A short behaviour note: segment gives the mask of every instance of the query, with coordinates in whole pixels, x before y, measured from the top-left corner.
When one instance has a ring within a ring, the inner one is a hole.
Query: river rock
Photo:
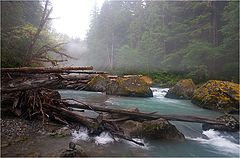
[[[105,75],[98,75],[96,76],[89,82],[88,83],[86,86],[85,90],[91,91],[102,92],[106,91],[106,88],[109,83],[110,83],[110,79]]]
[[[136,97],[153,97],[153,94],[151,90],[149,85],[142,79],[138,76],[133,76],[135,77],[125,78],[119,77],[115,80],[111,81],[110,84],[109,83],[106,90],[106,94],[113,95],[127,96]]]
[[[67,127],[63,127],[59,129],[54,132],[49,134],[49,135],[57,137],[61,137],[70,136],[71,134],[71,130]]]
[[[222,131],[235,132],[239,131],[239,122],[234,116],[227,114],[222,116],[221,116],[217,118],[217,120],[222,121],[226,123],[225,125],[216,125],[205,123],[202,125],[202,129],[205,130],[213,129],[216,130]]]
[[[150,77],[146,76],[141,76],[140,78],[143,80],[150,86],[153,84],[153,81]]]
[[[133,137],[135,136],[140,137],[138,136],[142,136],[149,139],[152,139],[157,140],[155,139],[164,140],[172,140],[181,141],[185,140],[185,138],[183,134],[177,130],[177,128],[166,120],[160,118],[160,119],[149,121],[140,122],[131,120],[124,122],[121,126],[124,130],[125,133]]]
[[[60,157],[88,157],[88,155],[85,151],[81,146],[74,144],[76,143],[70,142],[69,145],[69,149],[67,149],[60,154]]]
[[[210,80],[197,89],[195,91],[191,102],[203,108],[219,111],[225,112],[238,111],[239,109],[240,94],[239,93],[239,84],[238,84],[231,82],[226,81]]]
[[[131,136],[132,137],[136,137],[141,136],[142,130],[142,123],[137,121],[129,120],[125,121],[122,125],[121,123],[121,128],[124,129],[124,133],[127,135]]]
[[[185,80],[181,80],[178,82],[171,88],[169,90],[165,96],[165,97],[175,99],[191,99],[193,95],[194,91],[196,87],[193,81],[191,80],[193,79],[183,79]]]

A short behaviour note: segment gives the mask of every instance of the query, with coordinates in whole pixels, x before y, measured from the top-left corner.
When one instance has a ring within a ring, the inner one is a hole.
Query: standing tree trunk
[[[112,39],[111,52],[111,62],[110,69],[113,70],[113,66],[114,62],[113,64],[114,56],[114,33],[112,33]]]
[[[39,26],[36,33],[33,38],[27,50],[27,51],[26,55],[28,60],[27,60],[26,64],[29,65],[31,63],[33,56],[33,49],[36,42],[39,37],[39,36],[45,25],[47,21],[49,16],[52,11],[53,8],[52,8],[49,10],[48,11],[49,0],[46,0],[45,6],[44,8],[43,15],[40,22]]]
[[[217,9],[217,3],[216,1],[212,1],[211,3],[212,9],[212,40],[213,46],[217,46],[218,44],[218,31],[217,33],[218,28]]]

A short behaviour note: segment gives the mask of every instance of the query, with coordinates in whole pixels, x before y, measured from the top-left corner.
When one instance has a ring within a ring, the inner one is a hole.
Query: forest
[[[86,1],[74,0],[43,0],[29,1],[21,0],[19,1],[1,1],[1,118],[1,157],[121,157],[239,157],[239,105],[240,101],[239,86],[239,1],[196,1],[144,0],[90,0]]]
[[[117,74],[144,73],[156,78],[160,75],[169,74],[174,74],[186,76],[193,79],[197,82],[202,82],[211,79],[217,79],[238,82],[239,70],[239,4],[237,1],[204,1],[198,2],[186,1],[113,1],[109,0],[104,2],[100,9],[97,5],[92,9],[90,26],[86,38],[81,43],[87,43],[87,53],[82,60],[84,65],[90,65],[99,70],[105,70]],[[3,67],[38,66],[45,62],[49,62],[55,66],[57,62],[67,60],[62,58],[58,60],[54,59],[56,56],[67,57],[64,47],[65,42],[73,41],[70,37],[56,32],[51,26],[51,18],[48,18],[45,25],[33,47],[29,50],[34,36],[38,30],[44,11],[43,3],[39,1],[30,2],[26,1],[12,2],[5,1],[1,2],[2,10],[2,25],[1,30],[2,34],[1,61]],[[48,6],[48,11],[51,12],[51,6]]]
[[[239,49],[238,45],[239,41],[239,19],[238,15],[239,9],[239,3],[235,1],[204,1],[200,2],[184,1],[105,1],[101,9],[95,8],[92,12],[92,16],[90,28],[87,38],[89,50],[89,61],[97,67],[110,70],[117,73],[143,73],[166,72],[181,74],[186,75],[200,82],[209,79],[215,79],[232,80],[238,83]]]

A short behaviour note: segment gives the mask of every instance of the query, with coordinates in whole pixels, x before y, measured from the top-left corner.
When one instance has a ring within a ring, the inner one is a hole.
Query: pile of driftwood
[[[62,99],[58,92],[48,88],[57,85],[64,80],[67,81],[70,79],[72,82],[72,78],[66,75],[66,71],[70,71],[74,69],[83,69],[83,67],[76,68],[61,68],[57,69],[49,68],[33,68],[6,69],[2,69],[2,73],[6,76],[5,81],[2,79],[1,98],[1,105],[2,103],[1,111],[9,111],[20,117],[28,119],[41,118],[43,122],[47,119],[59,122],[59,123],[68,124],[75,122],[79,123],[87,127],[91,132],[91,134],[98,134],[104,131],[109,131],[113,135],[133,142],[139,145],[145,145],[132,139],[129,136],[125,135],[123,130],[118,126],[117,122],[128,120],[136,120],[140,121],[147,120],[154,120],[160,118],[172,121],[178,121],[193,122],[215,124],[220,124],[224,125],[224,123],[215,120],[204,118],[191,116],[161,115],[155,112],[149,113],[124,109],[109,108],[102,105],[97,106],[95,105],[90,105],[74,99]],[[25,79],[25,84],[21,83],[21,79],[15,79],[20,83],[15,83],[13,76],[20,73],[28,74],[28,72],[33,73],[51,73],[50,78],[42,81],[30,80]],[[80,111],[87,109],[98,113],[98,117],[93,118],[82,115]],[[109,115],[118,114],[118,118],[111,119],[104,117],[104,113],[108,113]],[[87,76],[81,78],[74,76],[75,80],[79,82],[81,79],[86,80]],[[12,80],[7,81],[6,78],[12,78]],[[85,67],[88,69],[92,69],[92,67]],[[57,75],[56,72],[60,72]],[[26,81],[30,81],[27,84]]]
[[[97,75],[102,74],[107,74],[106,72],[98,71],[93,71],[93,67],[91,66],[85,66],[81,67],[72,67],[54,68],[36,67],[30,68],[32,67],[10,68],[2,68],[1,70],[3,87],[6,88],[10,88],[6,86],[19,87],[24,87],[30,85],[27,83],[31,83],[35,84],[31,86],[38,86],[42,81],[47,82],[49,83],[45,85],[49,88],[58,89],[71,89],[80,90],[84,89],[86,85],[91,79]],[[26,83],[28,84],[23,84]]]
[[[90,134],[95,134],[97,135],[104,131],[109,131],[112,135],[131,141],[140,145],[144,144],[137,142],[133,140],[128,136],[124,135],[124,133],[122,129],[118,127],[115,121],[121,121],[119,120],[109,120],[103,119],[103,114],[97,110],[93,110],[98,108],[97,107],[89,105],[83,103],[78,101],[74,104],[70,104],[66,99],[62,99],[57,91],[52,90],[44,88],[39,88],[33,87],[35,88],[18,91],[14,90],[15,91],[4,91],[2,94],[2,101],[1,99],[2,106],[2,110],[9,111],[18,116],[27,119],[42,118],[43,123],[47,120],[57,121],[57,122],[65,124],[70,125],[75,122],[79,123],[85,126],[90,130]],[[94,111],[98,113],[98,117],[94,118],[87,117],[75,112],[72,107],[78,107],[82,109],[89,109]]]

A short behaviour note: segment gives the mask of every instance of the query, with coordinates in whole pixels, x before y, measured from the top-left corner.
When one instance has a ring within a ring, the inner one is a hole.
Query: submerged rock
[[[239,131],[239,122],[234,116],[227,114],[228,115],[224,115],[217,118],[217,120],[222,121],[226,123],[225,125],[216,125],[205,123],[202,125],[202,129],[205,130],[213,129],[216,130],[222,131],[235,132]]]
[[[134,121],[130,120],[123,123],[121,126],[123,128],[125,133],[133,137],[136,136],[142,136],[149,139],[169,140],[183,141],[185,138],[183,134],[177,130],[177,128],[166,120],[160,118],[160,119],[149,121],[145,121],[141,123],[142,122]]]
[[[194,91],[196,87],[193,81],[191,80],[193,79],[183,79],[185,80],[181,80],[178,82],[171,88],[169,90],[165,96],[165,97],[175,99],[191,99],[193,95]]]
[[[110,79],[105,75],[98,75],[96,76],[89,82],[88,83],[86,86],[85,90],[91,91],[102,92],[106,91],[106,88],[109,83],[110,83]]]
[[[210,80],[199,88],[195,90],[194,95],[191,102],[203,108],[219,111],[225,112],[238,111],[239,109],[240,94],[239,93],[239,84],[234,83],[226,81]]]
[[[110,84],[109,83],[106,90],[106,94],[113,95],[127,96],[138,97],[153,97],[153,94],[150,88],[150,87],[144,80],[137,76],[133,76],[135,77],[125,78],[118,77],[116,80],[111,81]]]

